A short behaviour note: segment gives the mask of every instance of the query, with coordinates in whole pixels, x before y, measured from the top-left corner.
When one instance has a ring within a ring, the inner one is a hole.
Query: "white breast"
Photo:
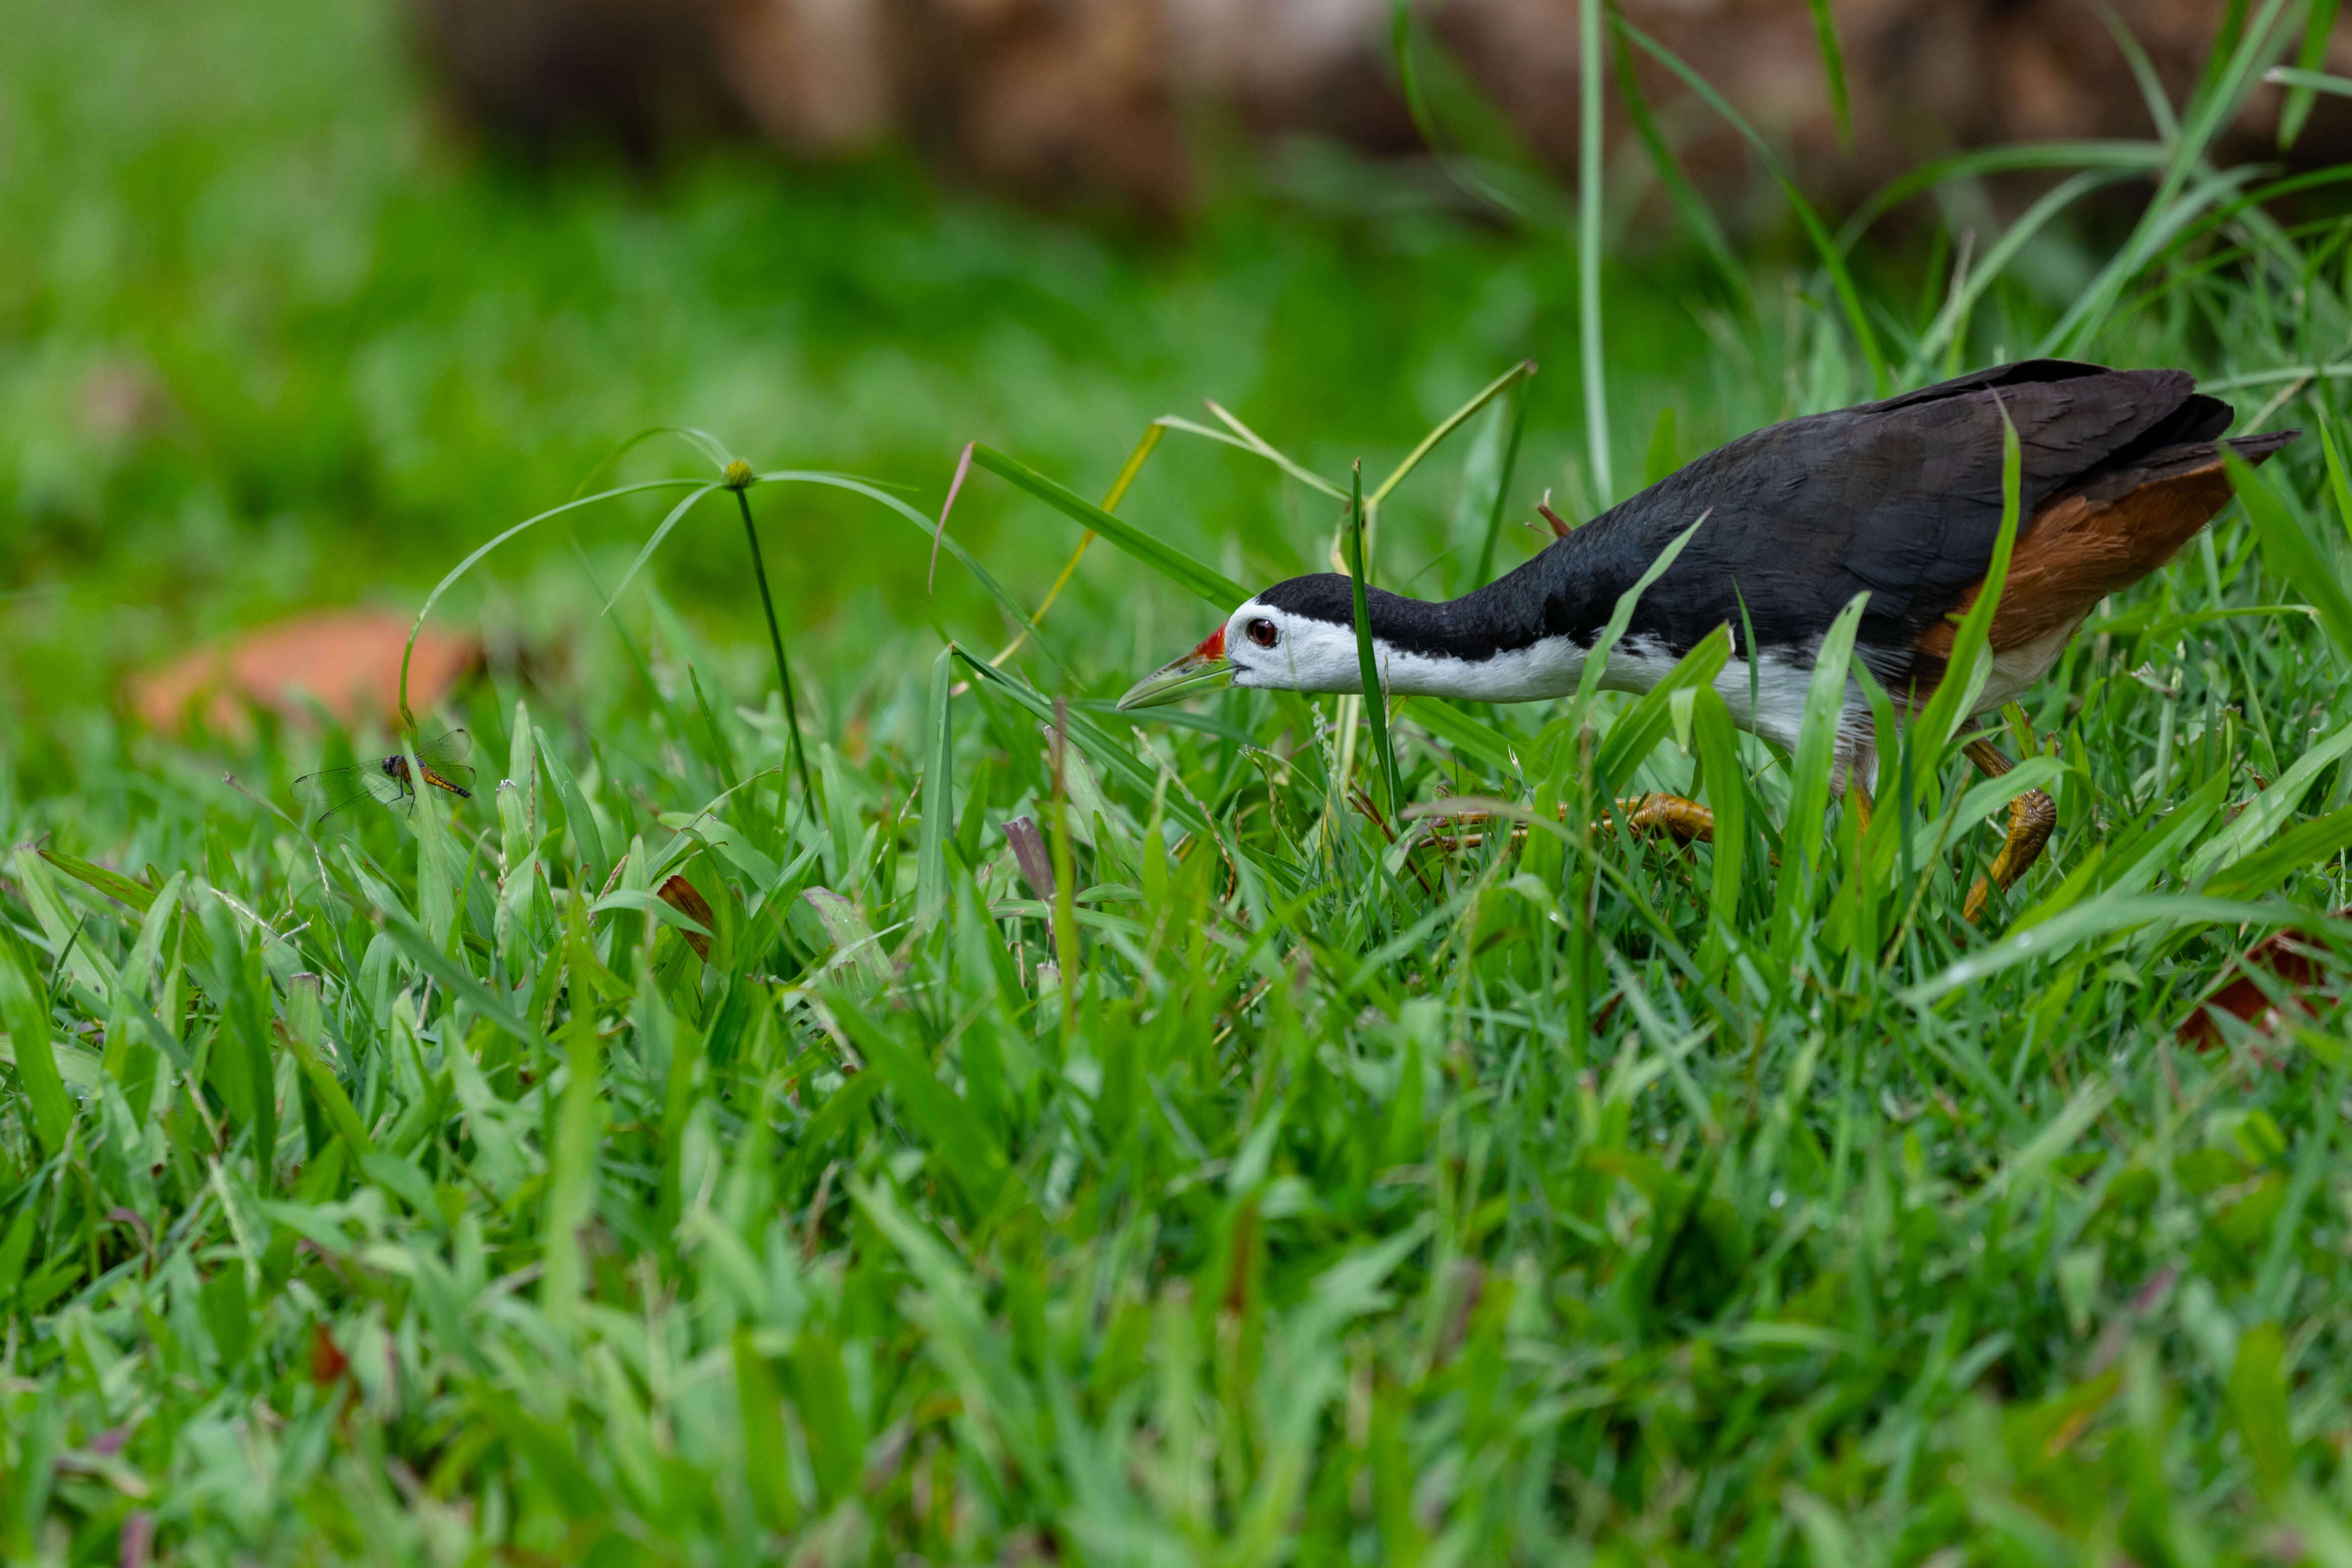
[[[1994,653],[1986,685],[1974,711],[1979,714],[1989,713],[2021,696],[2046,675],[2076,631],[2079,622],[2061,627],[2031,643]]]

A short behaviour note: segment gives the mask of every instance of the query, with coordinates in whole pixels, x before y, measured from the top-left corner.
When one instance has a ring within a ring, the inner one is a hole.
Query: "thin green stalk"
[[[1888,370],[1874,328],[1839,244],[1811,204],[1803,197],[1791,174],[1754,127],[1704,78],[1654,38],[1621,17],[1618,24],[1632,41],[1677,76],[1697,97],[1742,136],[1780,185],[1791,209],[1805,230],[1829,276],[1857,344],[1871,369],[1874,384],[1883,396],[1889,389]]]
[[[751,476],[748,465],[739,462],[728,471],[728,483],[739,503],[782,688],[792,758],[802,789],[804,807],[814,819],[816,799],[810,779],[796,709],[795,696],[758,537],[748,501],[747,490]],[[780,806],[779,820],[781,825],[784,813]]]
[[[1369,623],[1368,591],[1369,565],[1365,557],[1360,458],[1353,465],[1353,484],[1349,517],[1349,559],[1354,619],[1364,706],[1370,724],[1372,742],[1380,760],[1387,809],[1392,821],[1401,808],[1401,789],[1388,734],[1385,694],[1381,683]]]
[[[1596,500],[1603,510],[1614,503],[1613,482],[1610,455],[1605,374],[1602,349],[1601,270],[1602,245],[1602,0],[1580,0],[1580,101],[1579,209],[1580,330],[1589,462]]]
[[[1843,57],[1828,0],[1810,0],[1841,149],[1851,152],[1854,141],[1850,102]]]
[[[1690,233],[1724,279],[1730,297],[1743,317],[1754,318],[1755,305],[1748,276],[1718,225],[1674,158],[1635,73],[1630,47],[1622,22],[1612,29],[1620,95],[1633,131],[1648,155],[1657,178]]]
[[[1515,390],[1508,402],[1509,429],[1496,486],[1488,511],[1488,516],[1472,585],[1480,587],[1490,580],[1496,548],[1525,431],[1527,399],[1524,390]]]
[[[1434,427],[1374,491],[1366,503],[1366,508],[1376,515],[1389,496],[1438,444],[1496,397],[1507,394],[1536,372],[1536,361],[1525,359],[1492,381],[1479,393]]]
[[[1076,1028],[1075,989],[1079,978],[1081,952],[1075,915],[1076,873],[1069,829],[1066,759],[1069,723],[1066,699],[1056,697],[1055,704],[1055,727],[1051,754],[1052,774],[1052,835],[1050,846],[1054,876],[1052,936],[1061,973],[1062,1048],[1066,1052]]]

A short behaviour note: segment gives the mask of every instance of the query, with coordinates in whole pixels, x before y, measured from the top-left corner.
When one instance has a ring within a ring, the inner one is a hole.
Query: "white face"
[[[1226,625],[1223,645],[1234,685],[1251,688],[1283,689],[1309,693],[1360,693],[1362,686],[1359,649],[1352,628],[1294,615],[1253,598],[1235,611]]]

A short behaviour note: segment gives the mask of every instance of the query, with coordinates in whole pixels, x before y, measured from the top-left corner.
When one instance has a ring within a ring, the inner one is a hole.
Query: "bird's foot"
[[[1614,804],[1628,831],[1639,835],[1660,830],[1671,835],[1677,843],[1712,842],[1716,821],[1712,809],[1687,798],[1654,791],[1646,795],[1619,798]],[[1433,834],[1430,841],[1449,853],[1481,846],[1489,820],[1486,812],[1466,812],[1450,820],[1455,832],[1444,835]],[[1596,836],[1606,837],[1614,831],[1612,821],[1593,821],[1591,830]],[[1509,835],[1515,840],[1525,837],[1527,829],[1517,826]],[[1570,807],[1563,805],[1558,814],[1564,823],[1570,817]],[[1463,832],[1465,827],[1481,830]]]
[[[1713,841],[1716,818],[1711,809],[1688,798],[1655,791],[1643,796],[1619,799],[1616,803],[1629,831],[1639,833],[1661,828],[1681,843]],[[1606,832],[1607,824],[1595,824],[1595,832]]]
[[[2057,814],[2053,800],[2043,789],[2032,789],[2011,802],[2006,840],[1986,873],[1973,883],[1964,905],[1963,918],[1973,925],[1982,911],[1993,883],[2007,891],[2039,857],[2053,831]]]

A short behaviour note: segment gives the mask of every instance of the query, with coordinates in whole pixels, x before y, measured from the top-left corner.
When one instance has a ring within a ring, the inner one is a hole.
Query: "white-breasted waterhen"
[[[1785,748],[1794,747],[1811,671],[1826,630],[1856,592],[1867,592],[1855,655],[1898,704],[1921,706],[1943,676],[1958,621],[1985,580],[2003,513],[2003,414],[2020,435],[2021,522],[1990,634],[1992,667],[1974,713],[1992,712],[2041,680],[2095,603],[2161,567],[2231,498],[2221,448],[2257,464],[2294,437],[2286,432],[2221,441],[2233,412],[2177,370],[2123,371],[2042,359],[1997,367],[1891,399],[1772,425],[1717,449],[1565,536],[1513,572],[1457,600],[1430,603],[1372,589],[1367,608],[1377,667],[1388,692],[1499,703],[1568,695],[1618,601],[1672,540],[1705,517],[1680,557],[1642,596],[1602,684],[1638,693],[1655,684],[1703,637],[1727,625],[1735,655],[1715,683],[1738,723]],[[1280,581],[1240,605],[1222,629],[1127,692],[1121,708],[1154,706],[1218,685],[1344,694],[1361,691],[1349,578],[1328,572]],[[1989,874],[2005,889],[2032,864],[2055,824],[2050,799],[2037,789],[2012,805],[2008,837]],[[1851,681],[1838,744],[1838,788],[1875,777],[1875,743],[1868,703]],[[1696,802],[1654,795],[1636,804],[1633,821],[1695,839],[1711,832],[1712,815]],[[1996,776],[2012,766],[1989,741],[1967,748],[1972,763]],[[1968,903],[1973,919],[1986,893],[1980,882]]]

